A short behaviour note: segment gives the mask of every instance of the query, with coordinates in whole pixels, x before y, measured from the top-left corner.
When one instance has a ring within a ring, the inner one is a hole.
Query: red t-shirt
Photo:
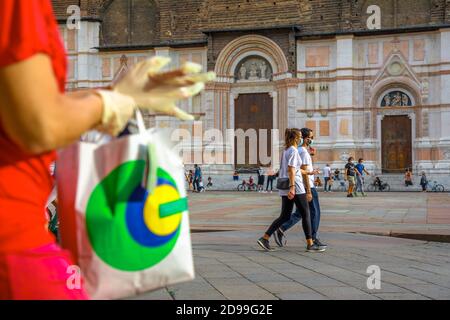
[[[0,115],[0,252],[10,252],[28,249],[48,244],[55,240],[46,228],[45,204],[53,186],[53,180],[49,171],[49,166],[55,159],[56,153],[52,152],[36,156],[27,154],[14,144],[2,128],[1,112]],[[53,70],[61,92],[64,91],[66,72],[66,58],[64,48],[62,44],[50,0],[0,0],[0,68],[25,60],[38,53],[47,54],[51,59]],[[2,103],[0,98],[0,108],[7,108]]]

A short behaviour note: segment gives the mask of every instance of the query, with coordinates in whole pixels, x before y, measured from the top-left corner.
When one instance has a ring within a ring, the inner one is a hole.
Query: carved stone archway
[[[207,100],[211,101],[211,109],[210,126],[223,132],[227,129],[235,129],[235,102],[241,94],[255,94],[268,93],[272,101],[272,117],[273,125],[270,129],[278,129],[283,133],[288,123],[288,102],[290,97],[288,88],[295,87],[296,83],[292,82],[292,75],[289,71],[287,58],[278,44],[269,38],[261,35],[250,34],[236,38],[225,46],[218,56],[214,70],[217,75],[216,81],[208,85],[206,92]],[[261,75],[261,67],[258,63],[258,77],[252,77],[248,69],[246,79],[242,80],[237,75],[241,66],[248,58],[266,62],[267,72],[265,79]],[[278,146],[281,142],[279,136],[272,142]]]
[[[375,94],[372,95],[370,101],[370,106],[372,117],[373,137],[377,142],[377,160],[380,170],[383,162],[382,147],[382,136],[381,131],[383,119],[387,116],[407,116],[411,122],[411,133],[410,131],[412,146],[411,151],[412,165],[414,165],[415,159],[415,154],[414,143],[417,137],[417,133],[420,128],[421,115],[414,106],[421,105],[421,100],[420,89],[417,85],[416,82],[407,77],[396,77],[392,78],[387,78],[378,82],[372,89]],[[407,94],[411,103],[405,106],[382,106],[381,101],[384,96],[391,92],[401,92]]]
[[[270,64],[273,71],[274,80],[286,78],[291,76],[288,71],[288,62],[281,48],[272,40],[266,37],[259,35],[247,35],[238,38],[230,42],[220,53],[215,66],[215,71],[218,76],[218,80],[222,82],[232,82],[234,78],[234,72],[237,65],[242,59],[252,55],[258,55],[264,57]]]

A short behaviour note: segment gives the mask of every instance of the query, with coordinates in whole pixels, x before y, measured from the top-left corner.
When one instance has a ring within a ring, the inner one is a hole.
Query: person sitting
[[[239,179],[239,175],[237,171],[235,171],[233,175],[233,181],[238,181]]]
[[[250,188],[251,187],[254,185],[254,180],[252,176],[250,176],[248,184]]]
[[[340,179],[340,170],[338,169],[337,168],[334,172],[334,179],[339,181]]]
[[[378,187],[379,190],[382,190],[382,182],[378,176],[375,177],[374,185],[377,187]]]
[[[411,186],[413,185],[412,178],[412,174],[411,169],[407,168],[409,169],[406,169],[405,174],[405,185],[406,187]]]
[[[204,192],[205,190],[204,185],[201,177],[198,182],[198,191],[196,192]]]
[[[213,186],[212,179],[211,177],[208,177],[208,180],[207,187],[212,187]]]

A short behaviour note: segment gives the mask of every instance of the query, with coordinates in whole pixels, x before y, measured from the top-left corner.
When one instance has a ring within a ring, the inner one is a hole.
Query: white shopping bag
[[[170,143],[164,135],[156,130],[145,131],[141,115],[138,113],[139,134],[130,135],[103,144],[80,142],[60,152],[57,168],[58,195],[61,223],[62,245],[73,253],[82,271],[88,293],[92,299],[113,299],[133,296],[137,294],[194,278],[194,271],[189,226],[186,192],[184,185],[184,173],[181,160],[177,154],[171,150]]]

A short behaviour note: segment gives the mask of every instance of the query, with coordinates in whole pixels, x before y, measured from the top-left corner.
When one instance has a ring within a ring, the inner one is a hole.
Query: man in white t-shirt
[[[309,179],[303,182],[307,193],[312,193],[312,200],[309,204],[311,218],[312,236],[314,243],[322,249],[325,249],[328,245],[321,243],[317,236],[320,220],[320,205],[317,191],[314,184],[314,174],[318,174],[319,172],[313,168],[313,164],[311,156],[308,151],[309,146],[313,143],[314,136],[313,135],[313,130],[306,128],[302,128],[301,131],[303,141],[301,145],[298,149],[299,154],[302,161],[302,166],[301,168],[309,172]],[[291,219],[281,226],[273,235],[278,246],[282,247],[285,243],[285,232],[301,220],[301,215],[298,209],[291,215]]]
[[[323,169],[324,184],[324,191],[327,192],[331,191],[331,185],[328,186],[328,182],[330,181],[331,172],[331,168],[328,163]]]

